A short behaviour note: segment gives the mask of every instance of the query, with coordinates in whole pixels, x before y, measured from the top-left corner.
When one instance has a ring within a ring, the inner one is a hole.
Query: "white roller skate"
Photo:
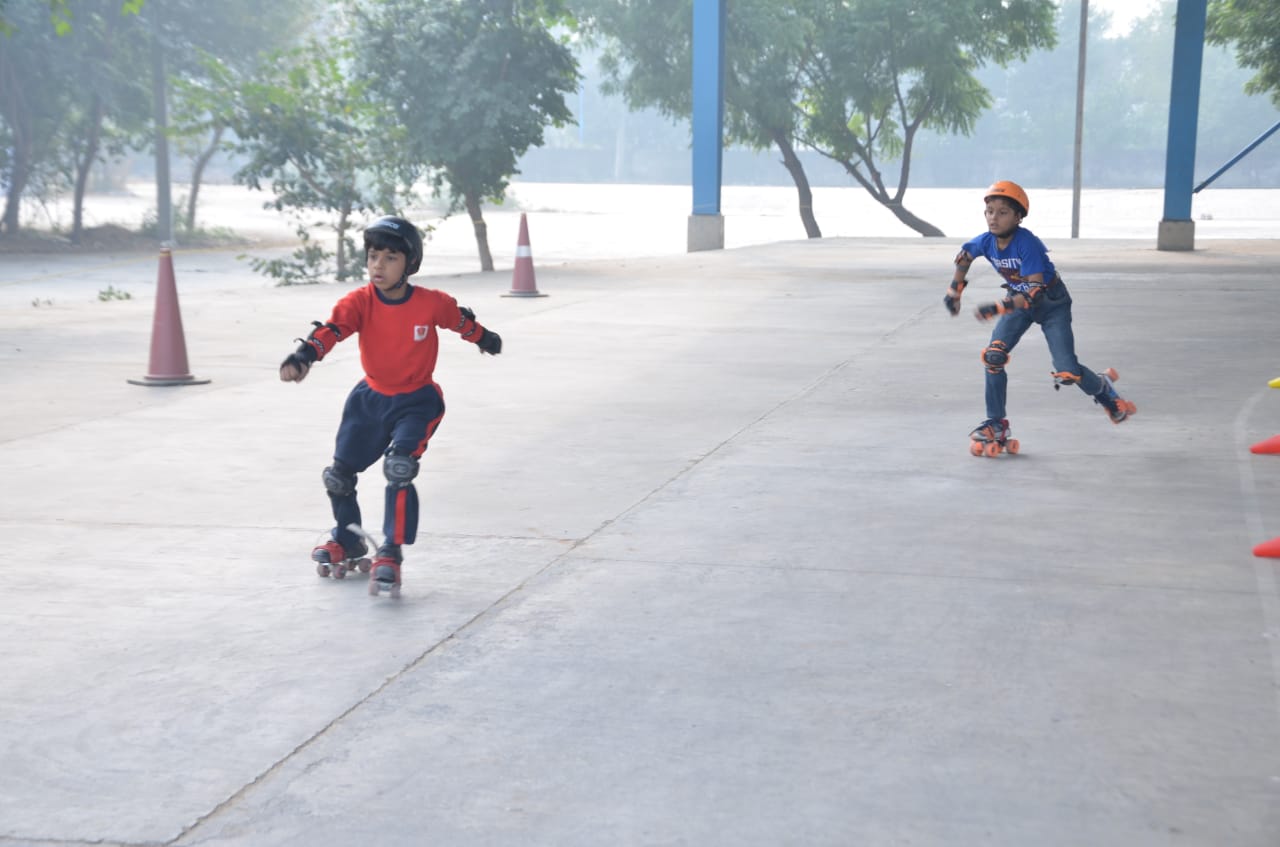
[[[970,434],[970,451],[973,456],[997,457],[1001,452],[1016,454],[1020,451],[1020,442],[1010,437],[1009,423],[1007,419],[987,419],[978,425]]]
[[[1119,424],[1138,411],[1135,404],[1119,396],[1114,384],[1119,378],[1118,374],[1114,368],[1109,368],[1098,374],[1102,381],[1103,385],[1102,391],[1094,397],[1094,401],[1105,409],[1112,423]]]
[[[368,549],[363,541],[357,540],[352,548],[346,550],[337,540],[331,539],[313,549],[311,559],[316,562],[316,570],[319,576],[343,580],[350,571],[358,570],[362,573],[369,572],[371,565],[370,559],[363,558]]]

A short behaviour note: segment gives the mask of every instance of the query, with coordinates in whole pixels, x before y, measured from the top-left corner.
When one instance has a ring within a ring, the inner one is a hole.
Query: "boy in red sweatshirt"
[[[401,583],[402,545],[415,542],[420,504],[413,481],[418,472],[420,459],[446,412],[441,390],[432,378],[439,347],[438,329],[449,329],[492,356],[501,353],[501,337],[477,323],[473,312],[442,291],[411,285],[407,279],[421,268],[424,244],[416,226],[401,217],[381,217],[363,231],[369,283],[340,298],[327,322],[313,322],[315,328],[279,366],[282,381],[302,382],[314,362],[322,360],[335,345],[357,334],[364,377],[347,396],[337,434],[333,463],[322,474],[336,523],[328,541],[311,551],[319,573],[341,575],[368,550],[362,538],[348,527],[362,524],[356,492],[357,476],[381,458],[386,479],[383,542],[370,568],[370,594],[385,590],[398,597]]]

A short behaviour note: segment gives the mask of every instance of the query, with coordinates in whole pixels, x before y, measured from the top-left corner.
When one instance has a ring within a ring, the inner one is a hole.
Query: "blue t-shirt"
[[[1048,255],[1048,250],[1040,239],[1031,232],[1019,226],[1014,232],[1007,247],[1003,250],[998,249],[996,236],[988,231],[964,244],[962,249],[973,258],[985,257],[1005,281],[1007,288],[1012,292],[1028,294],[1035,284],[1025,282],[1025,277],[1038,273],[1043,275],[1043,285],[1049,286],[1056,279],[1056,270]]]

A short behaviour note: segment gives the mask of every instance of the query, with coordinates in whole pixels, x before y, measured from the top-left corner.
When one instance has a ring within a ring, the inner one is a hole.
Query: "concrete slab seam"
[[[171,840],[164,842],[165,847],[177,844],[230,808],[239,800],[282,768],[293,758],[307,749],[337,725],[423,663],[494,610],[504,605],[509,598],[524,590],[527,585],[556,566],[593,535],[600,531],[603,525],[586,538],[575,540],[571,546],[503,594],[445,637],[433,644],[399,670],[389,676],[379,685],[339,714],[236,791],[183,829]]]

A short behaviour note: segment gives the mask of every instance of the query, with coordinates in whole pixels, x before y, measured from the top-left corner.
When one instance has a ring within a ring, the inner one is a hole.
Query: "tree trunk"
[[[339,219],[337,225],[337,248],[336,253],[337,275],[338,281],[343,281],[349,277],[347,265],[346,244],[346,234],[349,227],[349,222],[351,207],[351,203],[345,203],[340,210]]]
[[[225,125],[219,125],[215,130],[211,143],[201,154],[196,161],[191,178],[191,186],[187,206],[185,228],[188,234],[194,232],[196,216],[197,200],[202,181],[203,172],[213,156],[218,151],[221,139],[226,129]]]
[[[83,229],[83,214],[84,198],[87,188],[87,182],[93,165],[97,158],[100,143],[104,109],[101,96],[95,90],[91,100],[88,129],[83,156],[77,156],[75,164],[76,174],[73,203],[73,222],[70,237],[71,244],[79,244]]]
[[[20,205],[29,177],[29,157],[28,146],[23,128],[17,127],[13,134],[14,144],[10,170],[8,175],[9,182],[3,219],[3,231],[13,236],[19,231],[20,219]]]
[[[945,237],[945,233],[933,225],[916,216],[905,208],[901,201],[905,189],[900,188],[896,196],[891,197],[884,188],[877,172],[873,171],[875,179],[874,183],[861,173],[853,162],[832,157],[828,154],[824,154],[841,164],[849,175],[856,181],[878,202],[894,214],[899,220],[925,237]]]
[[[487,238],[487,226],[482,215],[480,198],[472,192],[464,192],[465,207],[473,224],[482,271],[494,271],[494,265]]]
[[[783,163],[789,172],[796,186],[799,198],[799,213],[808,238],[821,238],[822,235],[813,212],[812,191],[803,167],[788,136],[782,132],[777,132],[774,137],[775,142],[783,156]]]
[[[164,50],[159,19],[161,5],[156,2],[152,15],[152,79],[155,133],[155,177],[157,196],[157,235],[162,244],[173,240],[172,226],[173,222],[167,125],[166,76]]]
[[[896,216],[899,220],[925,237],[945,237],[945,233],[937,227],[918,217],[906,209],[902,203],[894,200],[887,201],[877,198],[880,202]]]

